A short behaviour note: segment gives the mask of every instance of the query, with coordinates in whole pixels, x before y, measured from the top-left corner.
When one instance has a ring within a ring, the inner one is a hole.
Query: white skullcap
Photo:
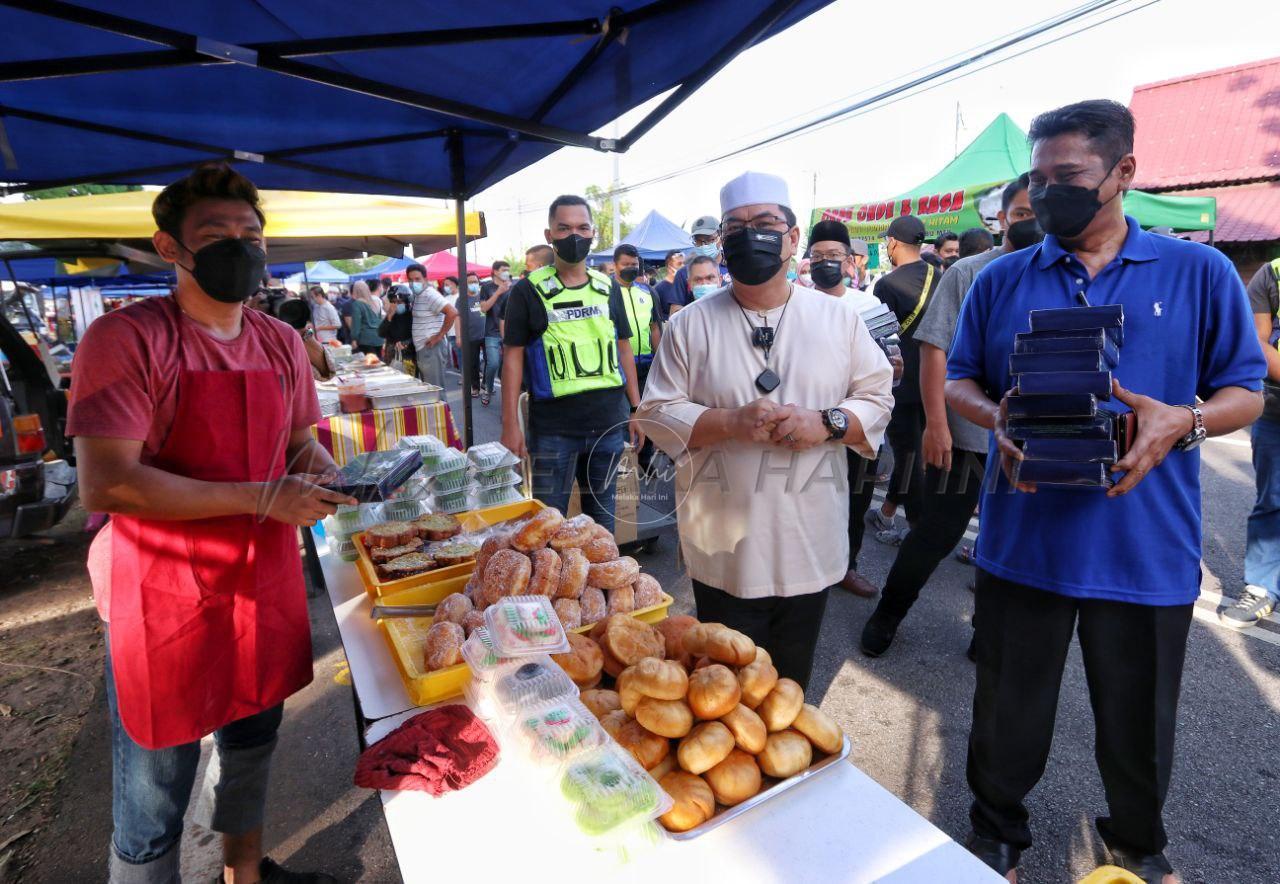
[[[743,206],[762,204],[777,204],[791,209],[788,187],[784,179],[767,173],[749,171],[744,173],[723,186],[720,192],[721,212],[722,216],[735,209]]]

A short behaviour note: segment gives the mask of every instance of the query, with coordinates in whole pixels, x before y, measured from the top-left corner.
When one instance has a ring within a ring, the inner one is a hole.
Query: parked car
[[[77,499],[77,484],[73,450],[65,432],[67,406],[66,391],[50,377],[49,370],[33,349],[31,343],[0,313],[0,539],[19,537],[51,528],[64,518]]]

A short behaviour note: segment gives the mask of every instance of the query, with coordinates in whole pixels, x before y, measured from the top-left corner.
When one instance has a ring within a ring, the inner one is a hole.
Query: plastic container
[[[424,464],[421,473],[428,478],[447,473],[458,471],[464,471],[468,461],[466,455],[455,449],[447,448],[436,457],[433,465],[427,466],[424,458]]]
[[[488,507],[504,505],[518,502],[527,498],[519,485],[476,490],[473,494],[473,504],[477,507]]]
[[[494,469],[502,467],[507,461],[519,461],[512,452],[500,443],[496,442],[490,442],[468,448],[466,455],[472,464],[479,469]]]
[[[370,405],[365,381],[362,377],[344,376],[339,376],[335,384],[342,413],[358,413],[369,409]]]
[[[429,453],[439,453],[448,448],[447,443],[434,435],[423,434],[421,435],[409,435],[400,437],[397,444],[401,447],[409,447],[416,448],[425,456]]]
[[[564,761],[604,744],[608,737],[590,711],[576,698],[568,698],[529,710],[520,717],[512,729],[536,761]]]
[[[410,522],[425,514],[422,501],[410,498],[397,498],[383,502],[383,510],[386,520],[404,521]]]
[[[439,494],[453,492],[466,489],[467,483],[467,473],[465,469],[433,474],[427,481],[427,485],[431,494]]]
[[[519,471],[506,467],[492,471],[473,472],[470,482],[474,490],[479,490],[503,487],[520,484],[524,481]]]
[[[541,654],[556,654],[569,652],[570,644],[550,598],[536,595],[505,597],[485,610],[485,620],[490,638],[496,650],[504,656],[519,657]]]
[[[574,821],[583,833],[594,837],[648,822],[667,812],[675,803],[628,752],[610,742],[596,749],[573,758],[567,764],[560,780],[561,793],[574,809]]]
[[[509,716],[515,716],[549,703],[577,697],[579,693],[578,687],[560,667],[544,654],[514,662],[509,668],[502,671],[492,685],[492,694],[499,708]]]
[[[431,495],[431,507],[433,512],[456,514],[464,512],[471,508],[469,496],[465,486],[459,490],[435,494]]]
[[[500,674],[511,669],[512,659],[499,656],[493,647],[486,628],[480,627],[475,629],[462,646],[461,653],[471,671],[473,678],[480,682],[489,683],[495,681]]]
[[[357,560],[359,556],[354,540],[348,537],[344,538],[333,537],[330,541],[331,549],[342,561],[353,562]]]

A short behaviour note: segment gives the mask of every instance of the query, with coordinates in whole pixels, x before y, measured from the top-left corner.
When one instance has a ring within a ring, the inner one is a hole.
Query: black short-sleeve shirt
[[[874,287],[874,295],[894,312],[900,322],[904,322],[916,308],[922,293],[929,265],[922,261],[916,261],[897,268],[877,281]],[[917,403],[921,401],[919,382],[919,345],[913,338],[914,332],[927,311],[927,306],[914,320],[911,327],[902,335],[901,345],[904,367],[902,382],[894,391],[895,401],[900,402]],[[942,276],[935,268],[930,286],[930,296],[936,288]]]

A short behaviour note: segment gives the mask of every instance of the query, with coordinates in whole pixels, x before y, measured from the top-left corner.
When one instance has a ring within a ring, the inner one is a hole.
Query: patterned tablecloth
[[[337,415],[323,419],[312,428],[313,434],[322,446],[330,452],[339,468],[355,456],[361,453],[392,448],[402,436],[433,434],[455,448],[462,449],[462,442],[454,423],[450,408],[443,401],[430,404]]]

